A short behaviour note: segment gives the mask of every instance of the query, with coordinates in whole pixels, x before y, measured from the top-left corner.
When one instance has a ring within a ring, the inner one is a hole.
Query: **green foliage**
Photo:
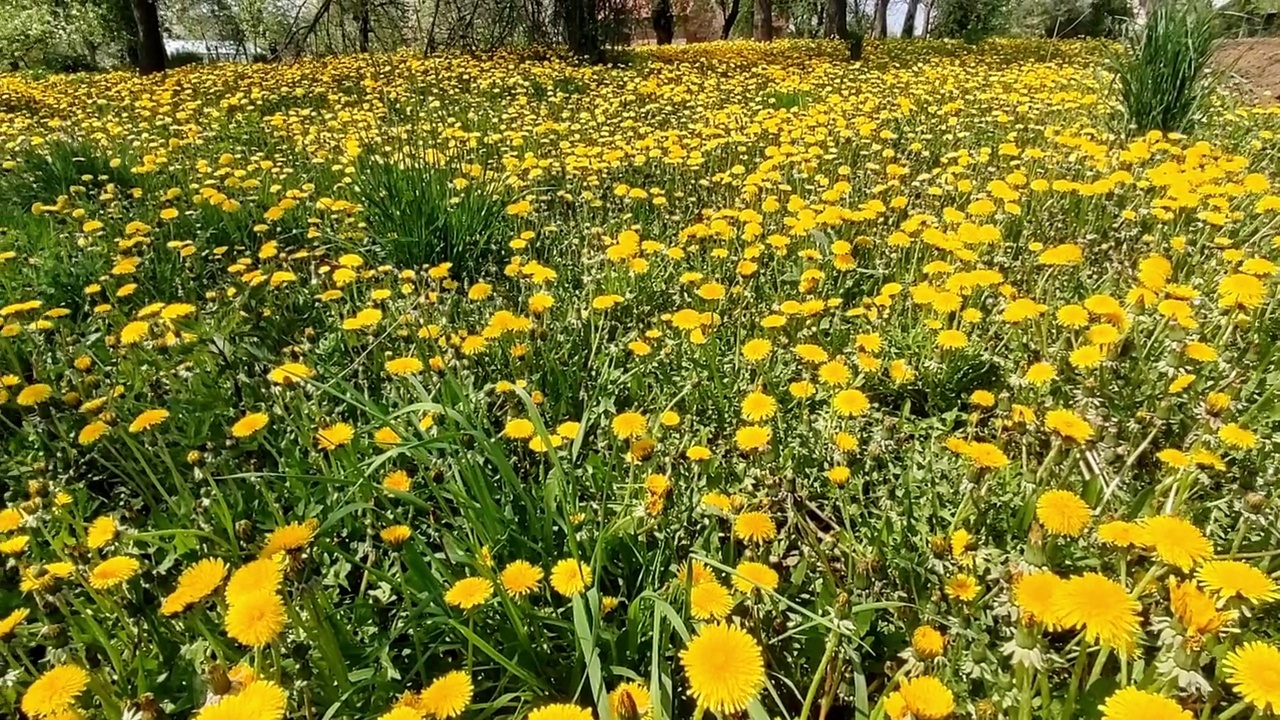
[[[1128,0],[1037,0],[1029,9],[1031,31],[1049,38],[1118,38],[1124,29],[1124,21],[1132,19],[1132,9]]]
[[[204,62],[204,58],[201,54],[191,51],[182,51],[173,53],[168,56],[167,67],[171,69],[191,65],[196,65]]]
[[[57,3],[46,0],[7,0],[0,12],[0,69],[10,68],[76,71],[98,68],[112,53],[111,49],[117,40],[109,19],[111,15],[105,4],[88,0],[73,0]]]
[[[1217,7],[1219,26],[1224,37],[1274,36],[1280,33],[1280,25],[1277,21],[1280,10],[1280,4],[1273,0],[1231,0]]]
[[[73,192],[73,188],[100,188],[110,183],[127,188],[135,186],[138,179],[122,162],[115,162],[98,148],[87,142],[72,140],[54,140],[41,146],[26,149],[19,157],[14,170],[0,174],[0,190],[5,196],[7,203],[22,208],[28,208],[37,201],[49,202],[61,195]]]
[[[1153,130],[1187,132],[1203,117],[1214,91],[1215,77],[1210,65],[1219,40],[1219,33],[1214,14],[1208,7],[1195,2],[1185,1],[1158,4],[1141,27],[1133,28],[1126,37],[1124,48],[1113,53],[1109,60],[1110,70],[1114,73],[1126,128],[1137,133]]]
[[[940,0],[937,6],[936,17],[932,32],[943,38],[961,39],[969,43],[976,43],[999,32],[1006,27],[1008,18],[1009,0]]]

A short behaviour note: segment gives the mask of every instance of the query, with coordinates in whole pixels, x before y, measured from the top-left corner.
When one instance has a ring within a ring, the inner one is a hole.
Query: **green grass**
[[[1187,0],[1156,4],[1144,25],[1131,27],[1125,38],[1123,50],[1114,52],[1108,65],[1115,76],[1125,127],[1132,133],[1142,133],[1153,130],[1187,133],[1203,118],[1214,92],[1216,76],[1210,65],[1219,37],[1214,15],[1209,9]]]

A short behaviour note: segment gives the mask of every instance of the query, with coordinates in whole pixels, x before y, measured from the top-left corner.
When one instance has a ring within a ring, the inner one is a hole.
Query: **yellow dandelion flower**
[[[386,448],[390,448],[399,444],[402,439],[392,428],[383,426],[376,430],[373,435],[373,440],[379,447]]]
[[[408,541],[412,535],[412,531],[407,525],[391,525],[381,530],[379,535],[383,542],[394,548],[398,548]]]
[[[712,457],[711,451],[704,446],[699,445],[695,445],[690,447],[686,450],[685,455],[691,461],[699,462],[707,460]]]
[[[14,633],[16,629],[26,618],[29,614],[29,610],[25,608],[17,608],[0,620],[0,640],[4,640]]]
[[[492,582],[482,577],[467,577],[453,584],[444,596],[445,604],[465,610],[470,610],[482,604],[491,597],[494,589]]]
[[[837,414],[846,417],[856,417],[864,414],[870,409],[870,403],[866,395],[857,389],[846,389],[837,394],[833,400],[832,406]]]
[[[1218,358],[1218,354],[1216,350],[1203,342],[1195,341],[1187,344],[1184,349],[1184,354],[1190,359],[1197,362],[1205,363],[1214,361]]]
[[[612,420],[611,427],[613,434],[619,439],[642,438],[647,432],[648,422],[645,416],[638,412],[631,411],[619,414]]]
[[[335,424],[321,428],[315,435],[316,444],[321,450],[332,451],[347,444],[354,438],[355,432],[350,424],[340,422]]]
[[[393,470],[383,477],[382,484],[384,488],[399,492],[408,492],[412,484],[412,480],[408,473],[402,470]]]
[[[1024,372],[1023,379],[1029,383],[1036,386],[1042,386],[1053,380],[1057,374],[1054,366],[1047,362],[1042,361],[1032,365]]]
[[[268,379],[274,383],[288,386],[298,384],[303,380],[309,379],[315,376],[315,371],[302,363],[290,362],[281,365],[268,372]]]
[[[204,600],[219,586],[226,577],[228,570],[226,563],[219,558],[206,558],[195,563],[183,571],[178,580],[175,590],[163,600],[160,613],[167,616],[179,613],[191,606]]]
[[[269,421],[269,417],[266,413],[258,412],[252,412],[243,416],[232,425],[231,430],[232,436],[238,439],[242,439],[255,433],[266,427]]]
[[[1202,591],[1191,581],[1177,581],[1169,580],[1170,602],[1174,615],[1183,626],[1188,635],[1194,637],[1216,633],[1232,618],[1231,614],[1219,611],[1213,599]]]
[[[228,636],[240,644],[253,648],[265,646],[274,640],[283,631],[286,620],[286,613],[282,599],[271,589],[262,589],[237,596],[228,595],[228,607],[224,620],[224,627]]]
[[[1055,593],[1051,616],[1057,625],[1084,631],[1085,637],[1089,642],[1099,642],[1127,653],[1133,647],[1139,628],[1139,605],[1120,584],[1097,573],[1088,573],[1065,580]]]
[[[33,719],[47,718],[61,714],[72,708],[77,698],[89,685],[89,674],[81,667],[71,664],[62,664],[45,671],[28,687],[21,700],[21,710]]]
[[[270,681],[254,679],[246,683],[238,693],[221,698],[217,703],[206,705],[192,720],[240,720],[251,717],[255,720],[283,720],[287,704],[287,693],[279,685]]]
[[[748,341],[742,346],[741,353],[748,362],[757,363],[767,358],[772,351],[773,345],[769,340],[761,338],[757,338]]]
[[[1163,696],[1133,687],[1126,687],[1111,694],[1103,704],[1101,709],[1103,720],[1193,720],[1194,716],[1176,702]]]
[[[1234,449],[1248,450],[1254,448],[1257,443],[1257,439],[1254,433],[1234,423],[1228,423],[1218,430],[1218,438],[1226,445]]]
[[[757,390],[746,396],[741,403],[741,417],[750,422],[759,422],[771,419],[777,412],[777,403],[775,399],[764,393]]]
[[[1057,597],[1066,582],[1051,572],[1037,572],[1025,574],[1018,578],[1014,586],[1013,598],[1027,623],[1042,623],[1052,627],[1059,625],[1056,618]]]
[[[0,511],[0,533],[6,533],[14,531],[22,524],[24,517],[21,511],[14,508],[6,508]]]
[[[276,591],[283,579],[284,557],[280,555],[274,555],[250,562],[239,568],[232,574],[226,586],[225,595],[229,602],[235,602],[238,598],[264,590]]]
[[[1213,546],[1198,528],[1181,518],[1173,516],[1157,516],[1142,519],[1139,524],[1142,530],[1141,542],[1144,547],[1153,551],[1160,560],[1185,572],[1190,570],[1199,563],[1213,556]]]
[[[94,520],[86,530],[86,543],[89,548],[96,549],[103,547],[117,536],[117,526],[115,520],[109,516],[103,516]]]
[[[575,597],[592,585],[593,575],[591,568],[584,563],[573,559],[563,559],[554,565],[551,572],[550,583],[553,589],[560,594],[567,597]]]
[[[637,720],[648,717],[652,706],[652,698],[645,685],[638,682],[628,682],[616,687],[609,695],[610,705],[614,716],[619,720]]]
[[[593,720],[593,715],[590,709],[576,706],[571,704],[557,703],[538,708],[529,713],[525,720]]]
[[[964,332],[953,329],[948,329],[940,332],[937,337],[936,342],[937,347],[944,350],[952,350],[964,348],[968,343],[968,337]]]
[[[735,569],[736,573],[731,582],[740,593],[749,594],[758,589],[775,591],[779,583],[779,576],[777,572],[767,565],[752,561],[744,561],[739,563]]]
[[[930,626],[920,626],[912,633],[911,644],[917,656],[924,660],[930,660],[941,656],[945,648],[945,638],[941,632]]]
[[[1111,521],[1098,527],[1097,534],[1100,541],[1107,544],[1119,547],[1134,547],[1142,544],[1142,529],[1139,525],[1124,521]]]
[[[429,716],[446,720],[460,716],[470,704],[473,696],[473,684],[469,675],[461,671],[452,671],[436,679],[422,691],[419,697],[419,705]]]
[[[1280,595],[1275,582],[1265,573],[1253,566],[1242,562],[1229,560],[1211,560],[1202,564],[1196,574],[1198,581],[1208,590],[1220,599],[1225,600],[1236,597],[1255,604],[1260,604],[1277,599]]]
[[[704,582],[691,587],[689,599],[691,616],[699,620],[720,620],[726,617],[732,610],[734,603],[731,595],[727,588],[717,582]]]
[[[128,429],[130,433],[137,434],[157,426],[164,422],[169,418],[170,414],[167,410],[161,409],[148,409],[139,414],[129,425]]]
[[[691,693],[699,706],[722,715],[741,712],[758,696],[764,685],[764,667],[762,651],[754,638],[739,628],[721,623],[703,626],[680,654],[681,663],[689,682]]]
[[[1239,273],[1225,276],[1219,281],[1218,290],[1218,305],[1223,308],[1239,310],[1251,310],[1262,304],[1266,297],[1266,289],[1261,280],[1250,274]]]
[[[777,529],[775,523],[767,514],[759,512],[747,512],[739,515],[735,518],[734,527],[735,534],[740,540],[759,543],[771,540],[776,536]]]
[[[524,560],[516,560],[506,566],[500,574],[500,580],[506,592],[514,597],[522,597],[536,590],[544,576],[543,570]]]
[[[772,438],[772,430],[767,427],[756,425],[749,425],[739,428],[735,433],[735,445],[744,452],[761,451],[767,449]]]
[[[25,535],[19,535],[0,542],[0,554],[12,556],[16,556],[22,553],[25,549],[30,541],[30,537]]]
[[[1092,512],[1088,505],[1076,494],[1065,490],[1053,490],[1043,494],[1037,502],[1036,510],[1037,518],[1047,531],[1053,534],[1076,537],[1082,534],[1090,521]]]
[[[125,556],[116,556],[105,560],[96,566],[90,571],[88,581],[91,587],[98,590],[110,588],[120,584],[126,582],[137,574],[141,566],[140,562],[136,558]]]
[[[19,405],[28,407],[36,405],[46,401],[52,396],[52,389],[48,384],[39,383],[24,387],[17,396],[16,400]]]
[[[269,558],[278,553],[297,550],[307,547],[312,540],[319,526],[319,521],[313,518],[300,523],[292,523],[273,530],[267,539],[259,554],[259,558]]]
[[[954,697],[950,690],[937,678],[930,676],[920,676],[903,681],[897,691],[901,696],[908,712],[912,717],[921,720],[941,720],[951,715],[955,708]]]
[[[97,441],[110,430],[110,426],[101,421],[94,421],[82,428],[77,437],[77,442],[81,445],[90,445]]]
[[[1273,713],[1280,712],[1280,651],[1277,647],[1259,642],[1249,642],[1233,650],[1227,657],[1224,663],[1227,673],[1227,681],[1244,700],[1262,713]]]
[[[961,573],[953,576],[948,580],[944,588],[947,595],[952,598],[964,602],[968,602],[974,600],[977,596],[979,592],[979,586],[977,581],[973,576]]]
[[[1072,411],[1064,409],[1055,409],[1047,412],[1044,419],[1046,427],[1056,433],[1064,439],[1073,441],[1077,443],[1084,443],[1093,437],[1093,428],[1088,422]]]

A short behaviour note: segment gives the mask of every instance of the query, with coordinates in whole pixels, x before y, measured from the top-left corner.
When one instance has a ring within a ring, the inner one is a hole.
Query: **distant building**
[[[183,39],[165,39],[166,52],[170,58],[180,55],[199,58],[204,62],[249,62],[264,52],[255,45],[230,41]]]

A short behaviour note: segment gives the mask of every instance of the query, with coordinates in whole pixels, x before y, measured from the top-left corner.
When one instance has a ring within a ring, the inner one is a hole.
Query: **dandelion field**
[[[792,41],[641,49],[624,65],[585,67],[528,51],[490,57],[367,55],[276,65],[208,65],[155,75],[0,76],[0,554],[0,716],[38,718],[529,718],[533,720],[729,718],[1241,718],[1280,715],[1280,505],[1275,501],[1280,319],[1274,288],[1280,235],[1280,114],[1220,98],[1196,136],[1119,135],[1101,44],[996,40],[974,47],[934,41],[872,43],[858,65],[835,43]]]

